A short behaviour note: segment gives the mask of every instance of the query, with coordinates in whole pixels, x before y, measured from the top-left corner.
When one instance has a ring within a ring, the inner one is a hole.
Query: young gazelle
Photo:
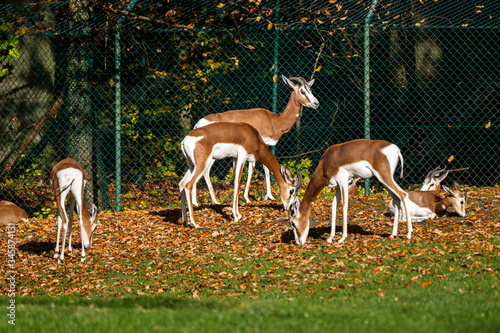
[[[383,184],[397,204],[395,212],[394,224],[391,238],[397,235],[399,216],[400,211],[408,211],[404,208],[408,202],[407,194],[394,181],[393,176],[399,159],[403,170],[403,159],[398,147],[386,141],[361,139],[331,146],[325,151],[312,177],[301,202],[296,197],[289,210],[290,222],[294,232],[295,240],[298,245],[304,245],[309,231],[309,220],[312,209],[312,204],[322,189],[327,186],[332,187],[337,185],[337,190],[332,203],[332,221],[331,234],[327,241],[332,243],[335,233],[335,228],[337,204],[343,203],[343,233],[339,243],[343,242],[347,236],[348,183],[350,178],[360,177],[365,178],[375,177]],[[411,239],[412,227],[410,217],[407,213],[407,221],[408,231],[407,238]]]
[[[69,225],[69,234],[68,253],[72,252],[71,240],[72,236],[71,232],[73,219],[73,212],[76,207],[81,236],[82,251],[81,256],[81,262],[85,261],[85,249],[90,249],[93,234],[97,226],[97,207],[92,204],[92,214],[88,212],[84,199],[84,189],[86,182],[86,174],[82,167],[72,158],[66,158],[55,165],[50,174],[50,178],[51,184],[54,190],[58,211],[58,217],[57,222],[58,226],[57,235],[57,240],[54,258],[59,257],[59,261],[64,260],[64,250],[66,235]],[[66,212],[65,205],[65,201],[68,194],[70,197],[70,209],[69,220]],[[59,245],[61,227],[63,225],[64,231],[61,251],[59,256]]]
[[[21,221],[27,222],[28,218],[27,213],[21,208],[15,204],[11,202],[7,201],[0,201],[0,223],[7,224],[15,224]]]
[[[308,81],[301,77],[293,77],[287,78],[282,75],[282,79],[286,85],[293,89],[290,95],[288,103],[284,111],[279,114],[275,114],[268,110],[260,108],[241,110],[235,110],[208,115],[201,119],[196,123],[195,128],[199,128],[217,122],[246,123],[252,125],[259,133],[265,143],[269,146],[275,146],[282,135],[288,132],[295,123],[303,107],[315,109],[319,108],[319,102],[313,94],[311,90],[314,80]],[[248,171],[248,176],[244,196],[247,203],[249,202],[248,194],[254,166],[256,162],[249,162]],[[265,179],[266,181],[266,194],[264,199],[275,200],[271,193],[269,171],[264,164]],[[210,166],[205,172],[204,176],[213,202],[218,204],[210,179]],[[193,200],[194,205],[198,206],[195,193]],[[298,84],[291,82],[296,80]]]
[[[436,191],[408,191],[409,203],[407,206],[409,210],[412,221],[417,222],[427,219],[431,219],[436,217],[444,215],[449,207],[453,207],[459,216],[466,217],[466,203],[468,195],[468,191],[462,191],[458,183],[454,182],[451,189],[445,186],[441,187],[449,194],[443,197]],[[389,210],[392,215],[395,211],[392,200],[389,205]],[[404,221],[403,215],[400,220]]]
[[[294,198],[302,182],[301,176],[293,177],[290,171],[280,165],[260,136],[256,129],[246,123],[228,123],[222,122],[208,125],[191,131],[181,142],[181,149],[188,163],[189,168],[179,185],[182,205],[182,220],[186,226],[191,225],[196,228],[198,227],[194,221],[193,208],[193,200],[194,185],[213,163],[211,161],[233,156],[236,160],[234,171],[234,197],[232,207],[234,220],[238,221],[241,217],[238,210],[239,183],[244,162],[248,161],[252,162],[259,161],[268,167],[278,183],[281,199],[285,209],[288,210],[290,203]],[[186,215],[186,198],[190,217],[190,222],[188,222]]]

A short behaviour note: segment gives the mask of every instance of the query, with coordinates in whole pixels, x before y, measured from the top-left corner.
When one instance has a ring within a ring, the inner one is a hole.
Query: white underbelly
[[[217,160],[226,158],[230,157],[235,158],[241,155],[245,156],[247,161],[255,162],[255,158],[253,154],[249,155],[246,151],[241,145],[226,143],[218,143],[213,146],[212,153],[212,159]]]

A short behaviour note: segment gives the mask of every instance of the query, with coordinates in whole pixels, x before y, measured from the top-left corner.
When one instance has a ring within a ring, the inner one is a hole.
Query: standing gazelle
[[[288,132],[295,123],[300,114],[303,106],[314,109],[318,109],[319,103],[311,90],[314,80],[308,81],[301,77],[293,77],[287,78],[282,75],[282,79],[286,85],[293,89],[290,95],[288,103],[284,111],[279,114],[275,114],[268,110],[261,108],[228,111],[226,112],[207,115],[196,123],[195,128],[199,128],[210,124],[219,122],[246,123],[252,125],[258,132],[265,143],[269,146],[275,146],[282,135]],[[263,199],[275,200],[271,192],[269,170],[264,164],[265,179],[266,183],[266,194]],[[246,202],[249,202],[248,194],[254,166],[256,162],[249,162],[248,171],[248,176],[244,196]],[[205,172],[204,176],[213,202],[218,204],[210,179],[210,166]],[[195,186],[193,202],[197,206],[196,195],[196,188]],[[292,80],[297,81],[299,84],[294,84]]]
[[[309,220],[312,208],[312,204],[323,188],[327,186],[332,187],[337,186],[337,190],[332,203],[332,219],[331,234],[327,241],[332,243],[335,233],[335,227],[337,207],[338,202],[343,204],[343,233],[339,243],[343,242],[347,236],[348,183],[350,178],[360,177],[365,178],[376,177],[388,191],[397,204],[396,206],[393,230],[391,237],[396,237],[400,211],[408,212],[405,208],[408,202],[407,194],[394,181],[393,176],[399,159],[401,163],[401,170],[403,170],[403,160],[400,150],[397,146],[386,141],[361,139],[331,146],[326,150],[320,160],[307,188],[301,203],[296,197],[289,211],[290,222],[294,232],[295,240],[298,245],[304,245],[309,231]],[[412,227],[410,217],[407,212],[408,239],[411,239]]]
[[[86,182],[86,174],[82,167],[72,158],[66,158],[55,165],[50,174],[50,180],[55,193],[58,211],[58,217],[57,222],[58,226],[57,235],[57,240],[54,258],[59,257],[59,245],[61,226],[63,226],[64,230],[62,245],[59,261],[64,260],[64,248],[68,225],[69,223],[69,235],[68,252],[72,252],[71,240],[72,236],[71,232],[73,219],[73,212],[76,207],[81,236],[82,251],[81,256],[81,262],[85,261],[85,249],[90,249],[93,234],[97,226],[97,207],[93,204],[91,216],[87,209],[84,199],[84,189]],[[66,212],[65,205],[65,201],[68,195],[71,197],[70,204],[69,220]]]
[[[189,168],[179,185],[182,205],[182,219],[185,225],[191,225],[197,228],[193,213],[193,193],[196,183],[212,164],[212,161],[232,156],[236,161],[234,171],[234,196],[232,208],[234,220],[238,221],[241,217],[238,210],[239,182],[245,161],[259,161],[268,167],[278,183],[280,194],[285,210],[288,210],[290,203],[294,198],[301,185],[302,180],[300,174],[295,179],[289,170],[280,165],[260,136],[256,129],[246,123],[228,123],[222,122],[208,125],[191,131],[181,142],[181,149],[188,163]],[[190,224],[186,217],[186,198],[190,216]]]

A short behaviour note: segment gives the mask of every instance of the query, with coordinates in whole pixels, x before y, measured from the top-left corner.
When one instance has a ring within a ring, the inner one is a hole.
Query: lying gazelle
[[[408,203],[408,195],[394,181],[393,176],[399,159],[401,163],[401,170],[403,170],[403,159],[400,151],[397,146],[386,141],[361,139],[331,146],[326,150],[320,160],[307,188],[301,203],[295,198],[289,211],[290,222],[294,232],[295,240],[298,245],[304,245],[309,231],[309,220],[312,208],[312,204],[324,187],[338,187],[332,203],[332,219],[331,234],[327,241],[332,243],[335,233],[335,228],[337,208],[337,204],[343,203],[343,233],[339,243],[343,242],[347,236],[348,183],[350,178],[369,178],[375,176],[384,186],[397,204],[391,238],[397,235],[399,216],[400,211],[406,212],[405,207]],[[411,238],[412,231],[411,218],[407,213],[407,222],[408,230],[407,239]]]
[[[460,217],[466,217],[466,203],[468,195],[468,191],[462,191],[458,183],[454,182],[451,189],[445,186],[441,187],[449,194],[443,197],[436,191],[408,191],[409,203],[407,206],[409,210],[412,221],[417,222],[427,219],[431,219],[440,216],[444,215],[449,207],[453,207]],[[391,214],[394,214],[394,205],[392,200],[389,205],[389,210]],[[400,220],[405,221],[402,217]]]
[[[308,82],[301,77],[292,77],[288,78],[281,76],[284,83],[294,90],[290,94],[288,103],[284,111],[279,114],[275,114],[268,110],[261,108],[242,110],[234,110],[221,113],[207,115],[196,123],[195,128],[199,128],[217,122],[246,123],[252,125],[259,133],[265,143],[269,146],[275,146],[282,135],[288,132],[295,123],[301,112],[303,106],[314,109],[318,109],[319,103],[313,94],[310,87],[314,84],[314,79]],[[256,162],[249,162],[247,183],[244,193],[244,198],[247,203],[250,202],[248,195],[254,166]],[[263,199],[275,200],[271,192],[269,172],[268,168],[264,165],[265,178],[266,184],[266,194]],[[206,171],[204,175],[213,203],[218,204],[210,179],[210,166]],[[196,186],[194,192],[193,204],[197,207],[196,190]],[[298,84],[294,84],[292,80],[298,81]]]
[[[193,209],[193,193],[196,183],[212,164],[214,160],[230,157],[236,158],[234,173],[234,197],[232,207],[234,221],[238,221],[241,217],[238,210],[239,183],[243,167],[245,161],[255,162],[259,161],[268,167],[278,183],[281,199],[285,209],[288,210],[290,203],[295,197],[297,192],[300,188],[302,181],[301,174],[294,178],[290,171],[280,165],[260,136],[256,129],[246,123],[230,123],[220,122],[195,129],[186,136],[181,143],[181,149],[188,163],[189,168],[179,185],[182,205],[182,220],[186,226],[191,225],[196,228],[198,227],[194,220]],[[186,198],[190,217],[190,222],[188,222],[186,215]]]
[[[441,190],[441,183],[447,176],[449,172],[449,170],[437,168],[429,172],[424,180],[424,181],[420,189],[420,191],[437,191]]]
[[[92,237],[97,225],[97,207],[92,204],[92,214],[88,212],[84,199],[84,189],[86,182],[86,174],[82,167],[72,158],[66,158],[55,165],[50,174],[50,178],[51,184],[54,190],[58,211],[58,216],[57,223],[58,227],[57,234],[57,240],[54,258],[59,257],[59,245],[61,226],[64,228],[62,247],[60,254],[59,261],[64,260],[64,250],[67,231],[69,226],[69,235],[68,252],[72,253],[71,239],[72,241],[72,232],[73,212],[75,208],[78,215],[78,221],[80,228],[82,249],[81,256],[81,262],[85,261],[85,249],[90,249],[92,241]],[[68,195],[71,197],[70,203],[69,220],[66,213],[65,202]]]
[[[21,208],[15,204],[11,202],[7,201],[0,201],[0,223],[7,224],[5,225],[12,224],[16,224],[20,221],[27,222],[28,220],[28,216],[26,212]]]

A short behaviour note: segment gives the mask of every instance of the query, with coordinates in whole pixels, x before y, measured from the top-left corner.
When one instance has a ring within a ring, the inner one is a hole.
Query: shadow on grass
[[[30,241],[26,243],[19,246],[18,248],[20,251],[27,252],[31,254],[41,255],[44,253],[52,251],[55,249],[55,243],[44,241]],[[73,242],[72,247],[75,248],[79,245],[81,248],[81,244],[74,244]]]
[[[102,298],[98,297],[91,299],[80,297],[61,296],[55,297],[46,296],[25,298],[19,296],[19,303],[29,304],[31,306],[42,306],[47,305],[47,307],[62,306],[66,306],[108,308],[135,308],[139,307],[145,309],[150,309],[161,308],[177,310],[194,310],[198,309],[203,310],[213,310],[230,308],[232,302],[219,302],[207,300],[202,301],[193,299],[173,297],[158,295],[153,297],[149,296],[145,296],[116,298]]]
[[[165,222],[177,225],[183,225],[182,220],[182,212],[181,208],[170,208],[162,211],[154,212],[150,213],[150,215],[163,217]],[[224,210],[224,208],[231,206],[229,205],[204,204],[197,207],[193,207],[195,211],[199,210],[208,209],[212,210],[213,212],[223,216],[226,220],[232,220],[233,218],[231,214]]]
[[[311,227],[309,231],[308,238],[317,239],[325,239],[330,236],[331,230],[331,226],[317,226],[315,227]],[[369,231],[364,230],[361,226],[357,225],[348,225],[348,236],[353,234],[362,235],[374,235],[374,233]],[[281,237],[281,241],[287,243],[291,242],[295,242],[294,234],[292,229],[290,229],[284,232],[283,232]],[[342,226],[336,225],[336,235],[342,235]],[[389,237],[389,234],[385,235],[382,235],[382,237]]]

